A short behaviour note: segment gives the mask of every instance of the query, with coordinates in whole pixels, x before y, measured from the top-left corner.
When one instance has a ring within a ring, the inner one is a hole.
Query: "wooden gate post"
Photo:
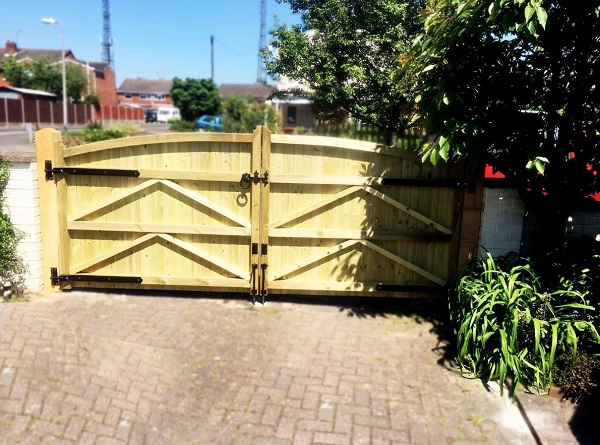
[[[250,270],[250,292],[254,302],[259,294],[260,284],[260,256],[259,252],[260,242],[260,192],[261,184],[256,181],[251,184],[250,190],[251,212],[251,247]],[[262,132],[259,126],[253,132],[252,142],[251,165],[250,174],[260,171],[261,165]]]
[[[52,285],[51,276],[51,268],[60,268],[57,270],[65,272],[61,266],[65,267],[64,261],[69,259],[64,255],[65,259],[61,265],[61,253],[60,239],[64,236],[60,230],[67,230],[61,222],[61,216],[64,220],[66,209],[59,206],[58,186],[60,181],[64,186],[64,178],[58,178],[46,179],[46,161],[52,162],[52,168],[61,167],[65,165],[62,153],[62,134],[58,131],[50,128],[46,128],[36,132],[35,137],[40,211],[42,235],[43,291],[58,291],[61,287]]]
[[[260,192],[260,234],[261,256],[260,262],[261,272],[261,294],[263,301],[268,292],[268,265],[269,233],[268,229],[269,219],[270,183],[268,176],[270,168],[271,148],[271,133],[267,126],[263,126],[262,131],[261,158],[259,174],[267,180],[261,185]]]

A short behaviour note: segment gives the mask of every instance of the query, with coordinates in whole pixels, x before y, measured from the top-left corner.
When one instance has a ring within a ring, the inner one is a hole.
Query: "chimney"
[[[17,45],[14,41],[10,41],[10,40],[6,42],[6,54],[11,55],[17,53]]]

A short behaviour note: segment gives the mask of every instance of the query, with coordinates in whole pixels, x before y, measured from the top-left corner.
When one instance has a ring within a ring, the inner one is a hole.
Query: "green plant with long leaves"
[[[570,281],[562,280],[554,290],[547,292],[543,290],[539,279],[529,262],[525,261],[504,268],[488,254],[486,258],[479,258],[462,274],[450,299],[451,319],[457,334],[457,360],[462,372],[486,382],[499,380],[501,391],[508,376],[512,378],[515,391],[520,384],[539,393],[548,391],[552,384],[552,370],[555,357],[558,353],[569,350],[575,355],[582,332],[589,334],[595,342],[600,342],[600,338],[592,323],[586,317],[586,312],[595,310],[587,302],[584,294],[575,289]]]
[[[7,184],[10,173],[10,168],[8,162],[4,159],[0,157],[0,286],[9,283],[16,285],[18,289],[22,285],[23,279],[23,274],[25,270],[23,262],[17,251],[18,244],[23,235],[20,231],[16,229],[12,223],[8,214],[5,210],[5,204],[3,196],[4,190]],[[2,297],[0,294],[0,302]]]

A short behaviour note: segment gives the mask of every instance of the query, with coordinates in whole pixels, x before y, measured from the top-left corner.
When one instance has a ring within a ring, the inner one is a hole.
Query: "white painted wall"
[[[4,194],[6,209],[11,221],[15,227],[23,232],[25,236],[19,245],[18,250],[27,267],[27,273],[25,279],[26,292],[35,293],[41,292],[43,285],[43,279],[40,213],[39,208],[39,197],[37,185],[37,164],[33,162],[9,162],[11,170],[9,180]]]
[[[525,210],[525,206],[516,189],[490,188],[484,188],[484,206],[482,216],[482,222],[480,238],[481,252],[485,255],[486,250],[490,252],[493,257],[504,255],[512,251],[519,252],[521,244],[521,239],[523,220]]]

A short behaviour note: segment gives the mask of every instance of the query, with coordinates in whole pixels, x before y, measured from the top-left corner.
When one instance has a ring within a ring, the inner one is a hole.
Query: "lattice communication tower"
[[[260,23],[259,46],[258,51],[257,74],[257,82],[262,83],[267,83],[267,74],[265,65],[261,57],[260,52],[267,46],[266,35],[266,0],[261,0],[260,17]]]
[[[101,45],[102,61],[107,63],[114,68],[114,62],[112,49],[113,41],[111,34],[110,15],[110,7],[109,0],[103,0],[103,36],[101,40]]]

